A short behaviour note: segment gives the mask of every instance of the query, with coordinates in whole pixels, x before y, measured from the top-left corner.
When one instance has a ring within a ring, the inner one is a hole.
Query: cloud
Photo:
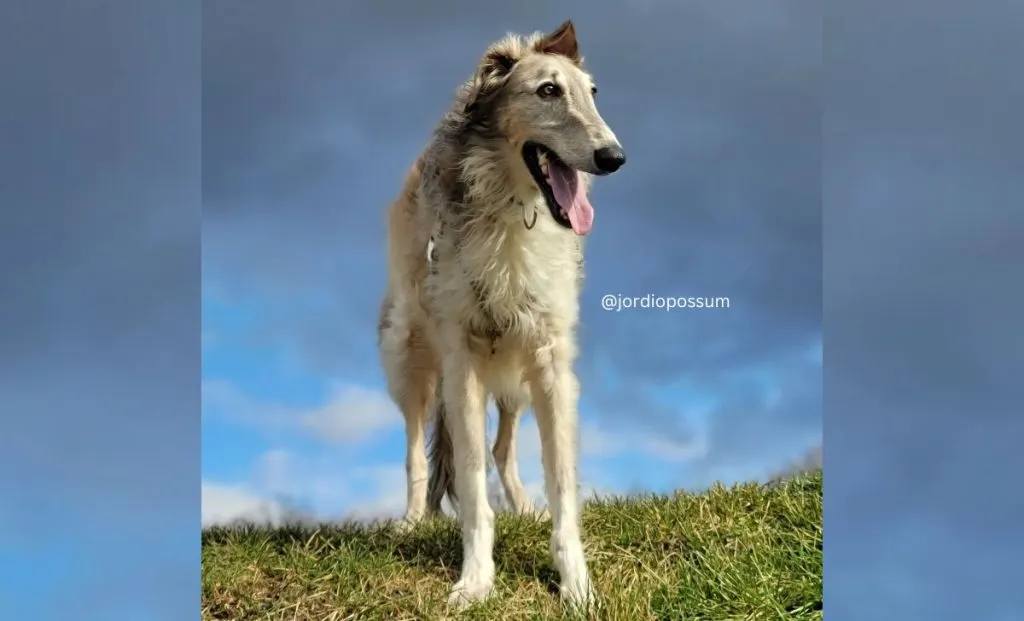
[[[353,474],[361,480],[367,482],[372,492],[366,496],[353,500],[348,516],[354,519],[370,519],[395,518],[401,516],[406,508],[407,499],[406,476],[404,465],[400,464],[387,465],[356,469]]]
[[[281,524],[287,511],[280,503],[262,497],[242,485],[222,485],[214,483],[202,482],[202,523],[204,527],[229,524],[241,521],[272,525],[276,526]]]
[[[405,424],[402,415],[387,394],[381,391],[370,390],[356,386],[337,385],[332,388],[332,396],[326,404],[301,416],[301,425],[308,431],[328,441],[339,443],[354,443],[381,432],[397,428]]]
[[[385,392],[340,382],[330,382],[327,391],[327,396],[321,404],[309,407],[301,407],[277,402],[260,400],[239,390],[234,384],[226,380],[203,379],[203,417],[210,416],[258,428],[270,432],[303,433],[322,442],[343,445],[358,444],[378,435],[404,426],[402,415]]]
[[[211,480],[203,481],[203,525],[229,524],[240,520],[275,525],[288,521],[334,521],[348,519],[364,520],[398,517],[405,511],[406,489],[404,464],[385,463],[361,466],[347,454],[329,449],[299,452],[275,447],[259,457],[243,480],[228,483]]]

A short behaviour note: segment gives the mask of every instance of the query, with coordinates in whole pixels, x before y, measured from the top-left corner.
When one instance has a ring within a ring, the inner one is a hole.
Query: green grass
[[[601,607],[590,618],[627,621],[682,619],[822,619],[822,477],[819,470],[776,486],[745,484],[727,488],[717,486],[704,493],[590,501],[583,512],[583,537]],[[207,529],[202,536],[202,620],[383,621],[447,619],[457,617],[445,604],[446,595],[457,576],[462,551],[456,522],[441,517],[423,523],[405,535],[386,525],[340,525],[273,529],[249,527]],[[498,620],[569,619],[555,594],[557,577],[549,556],[550,523],[499,513],[495,549],[497,580],[495,597],[460,614],[459,619]]]

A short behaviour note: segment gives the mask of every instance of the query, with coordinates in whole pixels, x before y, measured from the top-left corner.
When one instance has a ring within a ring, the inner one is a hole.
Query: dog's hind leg
[[[428,471],[426,454],[425,431],[431,401],[432,387],[429,381],[421,379],[404,398],[400,404],[406,423],[406,457],[405,464],[407,479],[407,507],[403,520],[407,526],[413,525],[422,519],[427,513],[427,487]]]
[[[517,424],[524,408],[520,400],[508,397],[498,397],[496,401],[499,418],[497,435],[492,451],[500,478],[509,504],[514,512],[520,514],[535,514],[535,508],[527,493],[519,476],[516,451]]]
[[[436,358],[425,338],[423,330],[415,325],[410,326],[394,307],[385,309],[380,327],[380,350],[390,395],[403,414],[406,432],[406,443],[407,507],[401,527],[408,528],[421,520],[427,513],[427,484],[428,474],[425,439],[425,429],[433,399],[435,383],[437,379]]]

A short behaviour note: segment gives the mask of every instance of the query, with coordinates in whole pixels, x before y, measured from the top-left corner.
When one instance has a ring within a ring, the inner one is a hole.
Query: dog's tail
[[[458,508],[454,482],[454,458],[452,441],[445,418],[447,413],[442,394],[441,380],[439,379],[434,401],[435,405],[434,428],[430,438],[428,450],[429,474],[427,497],[428,513],[441,514],[441,505],[446,493],[453,508]]]

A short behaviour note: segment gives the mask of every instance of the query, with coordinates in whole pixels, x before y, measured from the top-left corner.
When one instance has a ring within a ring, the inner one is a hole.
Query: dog
[[[597,87],[584,65],[571,19],[549,34],[508,35],[489,46],[405,179],[403,190],[388,210],[388,282],[378,325],[379,348],[390,394],[406,421],[408,505],[403,523],[414,524],[426,514],[438,512],[444,495],[457,502],[464,554],[460,576],[448,599],[459,607],[487,598],[494,585],[494,514],[487,499],[485,427],[487,397],[493,397],[500,417],[493,455],[508,501],[516,512],[531,512],[532,505],[516,470],[515,435],[519,415],[532,404],[540,433],[546,492],[552,525],[551,553],[560,575],[560,594],[565,602],[584,605],[594,598],[582,544],[577,494],[579,385],[573,369],[583,270],[583,240],[595,219],[588,195],[593,176],[612,174],[625,163],[624,149],[595,106]],[[434,420],[428,477],[426,427],[432,411]]]

